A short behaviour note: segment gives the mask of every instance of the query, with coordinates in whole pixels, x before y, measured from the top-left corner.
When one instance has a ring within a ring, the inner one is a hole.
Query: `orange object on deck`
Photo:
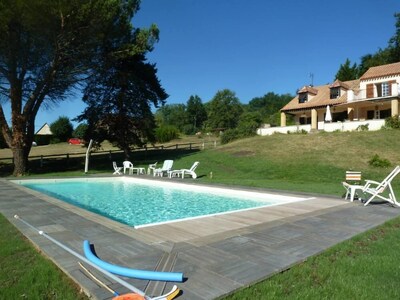
[[[113,300],[144,300],[146,299],[142,296],[138,294],[134,293],[128,293],[130,294],[119,295],[113,298]]]

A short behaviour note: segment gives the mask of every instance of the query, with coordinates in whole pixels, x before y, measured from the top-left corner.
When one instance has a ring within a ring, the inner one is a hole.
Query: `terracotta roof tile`
[[[312,95],[317,95],[318,92],[319,91],[311,86],[304,86],[303,88],[298,91],[298,93],[303,93],[308,92],[314,94]]]
[[[361,77],[360,80],[365,80],[373,78],[381,77],[385,76],[398,75],[400,74],[400,62],[396,62],[398,63],[395,63],[379,66],[369,68]]]
[[[339,98],[334,99],[330,99],[330,84],[325,85],[313,87],[313,89],[317,91],[316,95],[311,99],[304,103],[299,103],[299,99],[298,95],[282,108],[281,111],[300,110],[305,109],[309,109],[315,107],[322,107],[328,105],[334,105],[341,104],[347,102],[347,93],[343,93]],[[346,81],[342,83],[355,91],[356,94],[359,84],[359,80],[353,80],[351,81]],[[299,92],[303,90],[302,88]]]
[[[349,89],[349,86],[345,83],[337,79],[336,78],[335,82],[333,82],[330,86],[330,88],[341,87],[346,88],[344,89]]]

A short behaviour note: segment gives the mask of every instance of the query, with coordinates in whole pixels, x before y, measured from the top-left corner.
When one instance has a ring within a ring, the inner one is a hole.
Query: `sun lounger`
[[[388,202],[395,206],[399,206],[400,208],[400,203],[397,202],[391,183],[394,178],[400,173],[400,166],[396,166],[386,178],[381,182],[371,180],[367,180],[363,188],[363,192],[370,195],[370,198],[365,202],[364,206],[368,205],[371,201],[377,198]]]
[[[164,174],[168,174],[171,170],[173,165],[173,160],[165,160],[162,167],[160,168],[154,169],[153,174],[153,176],[158,176],[163,177]]]
[[[169,172],[169,176],[170,178],[175,177],[180,177],[184,178],[186,176],[184,175],[189,175],[194,179],[198,178],[197,177],[197,175],[195,172],[196,169],[199,164],[199,162],[195,162],[190,169],[187,169],[173,170]]]

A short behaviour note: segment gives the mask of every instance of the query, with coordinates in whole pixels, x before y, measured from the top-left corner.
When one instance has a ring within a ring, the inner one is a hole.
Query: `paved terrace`
[[[78,265],[77,259],[22,223],[12,218],[15,214],[77,252],[83,255],[82,241],[87,239],[94,245],[98,256],[103,260],[119,265],[137,269],[183,272],[186,280],[177,284],[183,292],[178,299],[214,299],[269,277],[364,231],[377,226],[388,220],[400,215],[400,210],[385,204],[363,206],[357,201],[351,203],[339,198],[312,195],[315,199],[296,203],[180,222],[139,229],[135,229],[74,207],[18,186],[5,180],[0,180],[0,212],[4,215],[29,239],[67,274],[80,285],[85,292],[95,299],[112,299],[111,294],[88,278]],[[172,287],[173,283],[154,282],[125,278],[128,282],[152,296],[157,296]],[[128,292],[124,287],[112,282],[95,270],[94,274],[120,293]],[[300,198],[307,195],[299,193]]]

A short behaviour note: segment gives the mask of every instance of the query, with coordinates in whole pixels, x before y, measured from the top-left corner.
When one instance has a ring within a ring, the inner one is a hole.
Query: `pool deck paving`
[[[81,286],[82,290],[92,298],[101,300],[112,299],[113,295],[95,282],[79,267],[77,258],[13,217],[16,215],[83,256],[83,241],[88,240],[94,245],[97,255],[103,260],[113,264],[135,269],[180,272],[184,274],[185,282],[179,283],[142,280],[122,277],[128,282],[151,296],[158,296],[172,288],[175,283],[182,292],[177,299],[214,299],[231,293],[236,290],[267,278],[360,233],[377,226],[400,215],[400,210],[384,203],[364,206],[358,200],[351,203],[338,197],[281,192],[257,189],[268,193],[310,198],[304,201],[172,223],[136,229],[75,207],[17,185],[1,178],[0,183],[0,212],[12,223],[39,249],[70,277]],[[126,288],[104,276],[98,270],[88,267],[99,279],[121,294],[129,292]]]

